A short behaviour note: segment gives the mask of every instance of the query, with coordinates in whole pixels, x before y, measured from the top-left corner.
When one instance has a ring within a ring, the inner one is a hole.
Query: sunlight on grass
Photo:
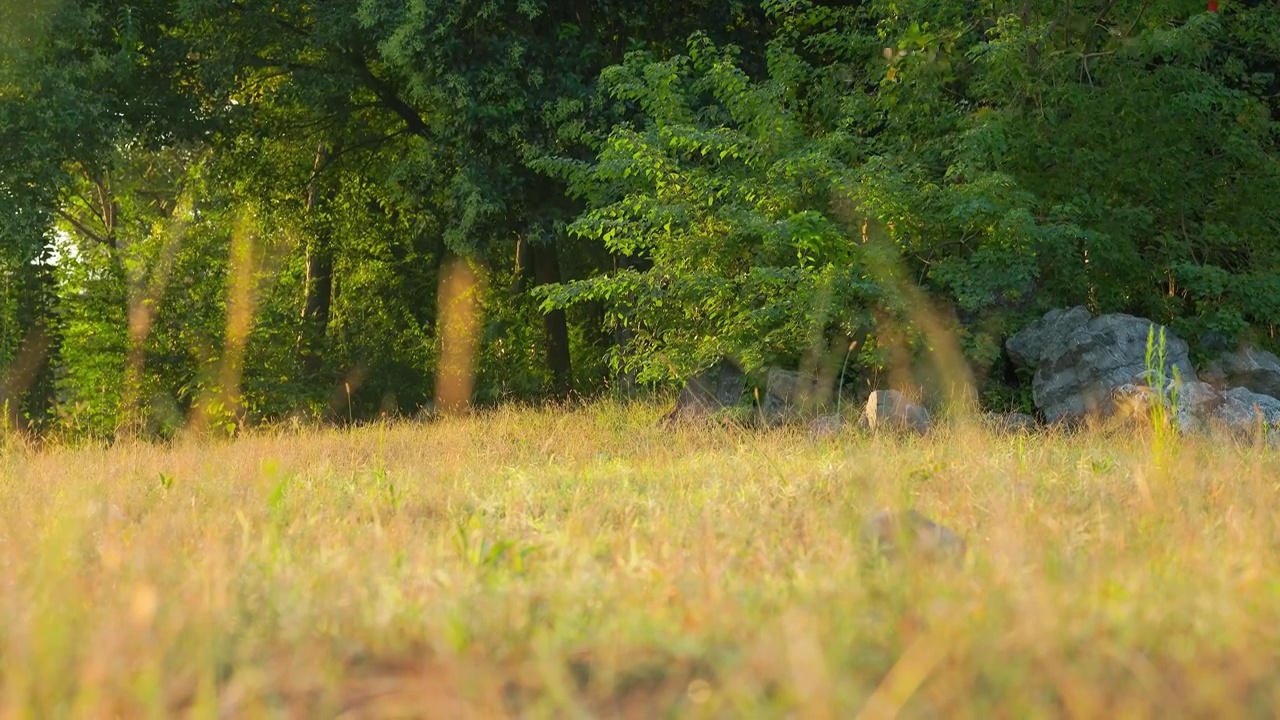
[[[599,404],[564,412],[513,409],[422,424],[374,426],[351,431],[255,434],[223,444],[121,445],[111,449],[4,450],[0,502],[0,715],[5,717],[216,716],[589,716],[922,717],[1268,715],[1280,702],[1280,582],[1276,559],[1279,463],[1275,453],[1221,441],[1184,441],[1157,473],[1146,436],[993,436],[968,428],[944,428],[930,438],[844,436],[819,442],[790,429],[761,434],[723,428],[655,430],[658,406]],[[863,517],[881,507],[908,505],[967,536],[970,552],[962,568],[870,558],[858,539]]]

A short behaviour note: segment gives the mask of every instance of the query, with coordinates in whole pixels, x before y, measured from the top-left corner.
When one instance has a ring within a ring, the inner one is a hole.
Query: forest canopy
[[[727,356],[751,370],[818,358],[870,373],[924,347],[919,304],[947,324],[991,402],[1009,401],[1003,339],[1048,309],[1076,305],[1158,319],[1199,349],[1245,343],[1277,349],[1280,291],[1280,4],[1245,0],[919,0],[811,1],[280,0],[38,0],[0,5],[0,363],[6,423],[70,437],[170,434],[191,424],[221,432],[295,416],[353,420],[429,408],[448,369],[449,308],[465,306],[475,372],[470,397],[483,405],[668,386]]]

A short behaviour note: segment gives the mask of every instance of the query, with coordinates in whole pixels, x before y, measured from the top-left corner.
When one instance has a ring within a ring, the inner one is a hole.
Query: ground
[[[231,441],[44,450],[10,440],[0,457],[0,717],[680,717],[970,717],[1271,716],[1280,704],[1280,456],[1238,440],[1169,441],[1134,429],[1075,435],[997,435],[955,424],[922,438],[867,437],[854,431],[816,440],[801,427],[764,432],[717,426],[657,428],[661,406],[604,403],[568,410],[511,409],[461,418],[340,430],[262,432]],[[970,554],[959,564],[880,560],[859,541],[863,519],[882,507],[911,507],[966,536]]]

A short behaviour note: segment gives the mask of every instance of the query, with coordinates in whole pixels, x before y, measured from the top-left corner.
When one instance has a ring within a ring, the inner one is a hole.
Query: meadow
[[[1225,437],[1162,443],[1133,428],[1073,434],[997,434],[964,425],[943,426],[928,437],[869,436],[852,430],[818,440],[800,428],[757,431],[723,426],[655,427],[658,405],[601,403],[560,410],[508,409],[428,422],[391,423],[350,429],[261,431],[233,440],[42,449],[10,441],[0,458],[0,718],[217,717],[745,717],[782,718],[1273,717],[1280,705],[1280,455]],[[883,508],[911,507],[966,536],[970,552],[960,565],[882,559],[859,540],[866,515]]]

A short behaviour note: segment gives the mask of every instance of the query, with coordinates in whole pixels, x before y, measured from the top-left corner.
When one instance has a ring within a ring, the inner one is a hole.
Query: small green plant
[[[208,429],[216,435],[220,435],[227,438],[234,437],[239,427],[239,420],[234,409],[223,400],[215,398],[210,400],[202,409],[204,413]]]
[[[509,538],[489,538],[483,519],[477,515],[472,515],[456,524],[454,536],[454,545],[459,557],[472,567],[487,570],[502,569],[515,574],[522,574],[527,570],[529,561],[537,549],[534,544]]]
[[[1149,411],[1153,429],[1152,448],[1157,467],[1163,467],[1169,451],[1173,447],[1174,437],[1178,430],[1178,412],[1180,389],[1182,380],[1179,369],[1175,366],[1166,375],[1167,344],[1165,327],[1160,327],[1158,334],[1153,324],[1149,329],[1145,357],[1145,373],[1150,390],[1150,402]]]
[[[396,485],[395,481],[389,477],[384,468],[378,468],[373,473],[373,478],[376,487],[380,489],[384,503],[393,515],[399,511],[403,501],[404,493],[403,488]]]
[[[161,472],[158,478],[159,483],[162,489],[166,491],[172,489],[174,482],[174,476]]]
[[[9,401],[7,398],[0,406],[0,447],[7,446],[14,432],[14,427],[10,421],[9,408]]]
[[[278,480],[268,495],[267,504],[269,510],[274,516],[283,517],[286,497],[290,482],[290,478],[287,475]]]

